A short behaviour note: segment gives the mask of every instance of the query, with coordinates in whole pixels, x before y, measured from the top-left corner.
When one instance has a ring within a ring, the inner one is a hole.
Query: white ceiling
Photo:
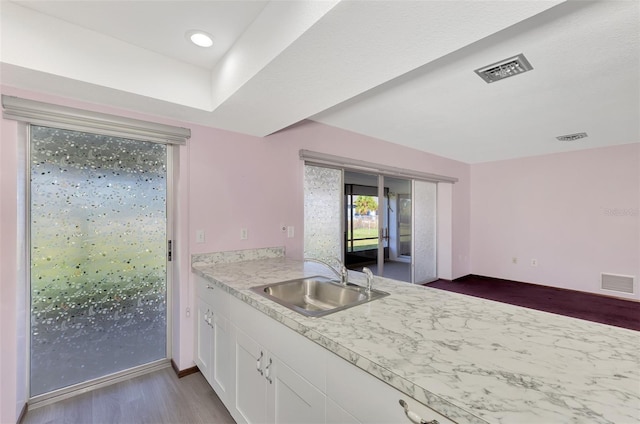
[[[456,1],[176,1],[5,1],[1,1],[1,84],[69,97],[259,136],[267,136],[305,119],[309,119],[468,163],[474,163],[612,145],[640,142],[640,1]],[[530,72],[488,85],[472,71],[523,52],[534,68]],[[208,50],[190,45],[184,35],[190,29],[203,29],[214,36],[214,47]],[[556,136],[586,131],[590,137],[574,142],[557,142]]]

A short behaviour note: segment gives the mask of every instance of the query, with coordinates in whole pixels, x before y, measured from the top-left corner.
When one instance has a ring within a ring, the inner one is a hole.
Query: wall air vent
[[[523,73],[532,69],[534,69],[522,53],[518,55],[475,70],[475,73],[488,83],[492,83],[503,79]]]
[[[587,133],[581,132],[583,133],[578,133],[566,135],[564,135],[556,137],[558,141],[573,141],[588,137]]]
[[[634,276],[618,275],[614,274],[602,273],[601,276],[601,287],[602,289],[631,294],[634,293]]]

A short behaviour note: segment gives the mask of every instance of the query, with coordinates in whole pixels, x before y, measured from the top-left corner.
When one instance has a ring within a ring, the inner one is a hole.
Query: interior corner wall
[[[471,270],[474,274],[619,297],[640,299],[640,219],[639,215],[640,195],[640,143],[471,165]],[[632,295],[600,289],[600,276],[601,272],[635,276],[635,291]],[[538,266],[531,266],[534,258]]]

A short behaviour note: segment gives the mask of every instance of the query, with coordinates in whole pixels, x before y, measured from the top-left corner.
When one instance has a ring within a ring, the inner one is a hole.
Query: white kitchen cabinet
[[[196,338],[195,361],[200,371],[207,380],[211,372],[212,344],[213,333],[209,320],[213,321],[212,316],[211,306],[198,297],[196,307],[197,308],[196,315],[197,319],[196,324]]]
[[[235,352],[234,368],[235,372],[235,394],[233,407],[229,409],[237,423],[267,423],[267,381],[264,375],[265,369],[265,349],[254,340],[236,328],[234,332]]]
[[[196,280],[197,312],[196,363],[237,423],[250,424],[274,423],[305,424],[329,423],[334,424],[399,424],[411,422],[400,405],[399,399],[406,401],[411,411],[426,422],[437,420],[439,424],[453,424],[454,422],[413,399],[252,307],[199,276]]]
[[[197,282],[197,309],[195,362],[203,375],[223,402],[228,398],[232,375],[230,366],[232,345],[231,338],[231,328],[228,317],[228,308],[229,294],[202,279]]]
[[[255,424],[259,423],[296,424],[316,424],[325,423],[325,397],[324,393],[282,361],[270,348],[278,349],[283,347],[281,338],[277,338],[281,325],[273,321],[265,324],[271,331],[257,333],[274,339],[270,345],[259,344],[254,338],[237,326],[234,327],[235,340],[235,396],[233,405],[230,409],[233,417],[239,423]],[[252,322],[252,326],[244,328],[249,332],[255,332],[258,328],[264,330],[263,325],[252,320],[261,320],[264,325],[265,316],[254,310],[247,310],[238,304],[234,304],[234,312],[238,306],[242,311],[244,319],[239,322]],[[304,346],[289,346],[296,352],[304,351]],[[323,358],[321,354],[318,358],[323,364]]]
[[[436,420],[440,424],[455,424],[451,420],[422,404],[359,368],[349,363],[331,352],[327,352],[327,378],[326,385],[327,407],[327,423],[335,424],[354,423],[371,424],[392,424],[411,423],[399,402],[402,398],[408,405],[410,410],[426,422]]]
[[[269,386],[267,392],[268,422],[280,424],[325,424],[325,395],[301,376],[274,356],[270,356],[268,360],[271,367],[271,373],[270,377],[272,382]]]

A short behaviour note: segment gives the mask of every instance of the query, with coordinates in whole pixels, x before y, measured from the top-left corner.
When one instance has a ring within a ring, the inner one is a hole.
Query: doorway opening
[[[412,205],[411,201],[412,195],[411,180],[350,171],[344,171],[345,213],[345,263],[348,268],[358,270],[365,266],[371,269],[374,274],[406,282],[412,282]]]
[[[304,150],[300,150],[300,156],[304,161],[304,256],[328,260],[338,258],[350,268],[357,270],[363,266],[375,267],[375,274],[418,284],[429,282],[439,278],[452,279],[452,186],[459,179],[446,176],[421,172]],[[405,269],[405,276],[390,275],[394,267]],[[362,196],[370,199],[358,200]],[[377,230],[377,244],[374,238]]]

